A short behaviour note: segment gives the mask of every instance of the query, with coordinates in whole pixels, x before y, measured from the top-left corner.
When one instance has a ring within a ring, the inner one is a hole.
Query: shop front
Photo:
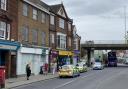
[[[58,52],[57,50],[52,50],[54,49],[50,50],[50,62],[49,60],[50,64],[49,63],[50,68],[49,71],[52,72],[52,68],[55,63],[57,64],[56,68],[57,67],[58,70]]]
[[[18,76],[26,74],[26,70],[24,69],[26,69],[26,65],[29,64],[30,64],[32,74],[37,75],[40,73],[40,68],[44,63],[48,63],[48,49],[46,48],[32,48],[26,47],[22,47],[18,50],[18,54],[17,67],[17,75],[20,75]]]
[[[73,53],[70,51],[59,51],[58,61],[58,65],[62,66],[63,65],[68,64],[72,64],[73,62],[72,57]]]
[[[15,77],[16,77],[16,67],[17,55],[17,51],[20,46],[20,43],[16,42],[6,41],[1,40],[0,43],[0,66],[5,66],[5,70],[6,78]]]
[[[73,65],[76,65],[80,60],[80,51],[78,50],[74,50],[73,61]]]

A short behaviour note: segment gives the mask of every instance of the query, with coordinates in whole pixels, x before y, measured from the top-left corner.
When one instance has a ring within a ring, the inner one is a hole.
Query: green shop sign
[[[42,48],[42,55],[50,54],[48,52],[48,48]]]

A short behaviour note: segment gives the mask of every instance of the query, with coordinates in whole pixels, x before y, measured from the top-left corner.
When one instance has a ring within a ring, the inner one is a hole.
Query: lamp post
[[[125,35],[124,33],[125,37],[124,35],[125,39],[125,44],[127,44],[127,26],[126,28],[127,20],[127,15],[126,10],[126,6],[124,6],[124,25]]]

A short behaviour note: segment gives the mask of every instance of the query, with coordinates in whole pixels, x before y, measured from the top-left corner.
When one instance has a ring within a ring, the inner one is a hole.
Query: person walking
[[[31,71],[29,63],[28,65],[27,63],[26,68],[27,79],[28,81],[31,74]]]
[[[53,69],[52,73],[54,76],[56,69],[57,65],[56,61],[53,65]]]
[[[44,65],[44,75],[47,75],[48,73],[48,64],[46,62]]]

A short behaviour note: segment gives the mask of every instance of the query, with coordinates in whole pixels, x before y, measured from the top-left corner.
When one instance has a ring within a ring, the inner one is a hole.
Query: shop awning
[[[0,50],[16,50],[20,47],[20,43],[18,42],[14,42],[10,41],[0,40]]]

